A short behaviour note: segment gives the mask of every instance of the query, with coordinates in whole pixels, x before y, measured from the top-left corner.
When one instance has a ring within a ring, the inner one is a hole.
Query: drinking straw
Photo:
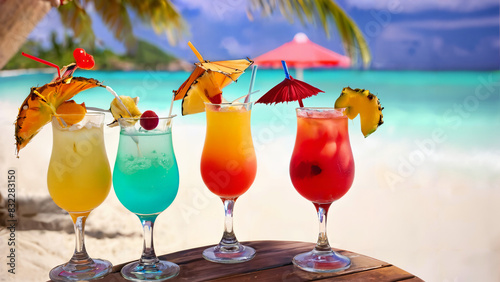
[[[282,64],[285,74],[286,78],[287,79],[291,79],[286,63],[283,59],[282,62],[281,60]],[[300,107],[304,107],[304,105],[301,98],[299,98],[298,101]]]
[[[284,68],[285,75],[287,79],[290,79],[290,77],[288,69],[285,61],[284,60],[280,61],[282,62],[283,70]]]
[[[63,118],[58,115],[54,115],[63,125],[63,127],[68,127],[67,123],[65,122]]]
[[[107,113],[111,111],[109,110],[108,110],[96,107],[92,107],[86,106],[86,109],[89,110],[101,112]]]
[[[131,118],[132,116],[132,115],[121,99],[117,94],[111,87],[107,86],[106,85],[106,90],[108,91],[115,96],[115,97],[123,107],[129,115]],[[138,155],[141,159],[143,156],[139,146],[139,141],[137,136],[130,135],[130,136],[136,144],[137,145]],[[135,130],[135,127],[134,128]]]
[[[59,66],[55,65],[55,64],[42,59],[36,57],[23,52],[22,51],[22,55],[31,59],[39,62],[56,68],[58,72],[58,77],[61,78],[61,75]]]
[[[173,93],[171,102],[170,107],[169,113],[168,117],[172,116],[172,113],[175,96],[175,93]]]
[[[123,107],[129,115],[131,118],[132,116],[132,115],[128,109],[124,104],[120,97],[117,94],[111,87],[107,86],[106,85],[106,90],[108,91],[115,96],[115,97]]]
[[[248,103],[250,99],[250,95],[252,94],[252,90],[254,85],[256,74],[256,70],[257,72],[258,65],[253,65],[252,70],[250,84],[248,93],[247,97],[246,97],[244,102],[247,103]]]
[[[232,101],[231,104],[232,104],[241,99],[249,96],[250,95],[260,92],[260,90],[255,90],[257,91],[254,91],[248,94],[246,94]],[[246,101],[245,99],[245,103],[247,103]]]

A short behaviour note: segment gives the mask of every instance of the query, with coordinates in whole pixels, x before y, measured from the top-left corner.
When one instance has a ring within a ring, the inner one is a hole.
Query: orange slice
[[[66,115],[62,118],[68,127],[79,122],[84,118],[87,111],[85,105],[85,103],[79,104],[77,104],[74,100],[70,100],[62,103],[56,110],[56,116],[59,115]],[[58,117],[60,125],[64,127],[64,124],[60,121],[61,117]]]

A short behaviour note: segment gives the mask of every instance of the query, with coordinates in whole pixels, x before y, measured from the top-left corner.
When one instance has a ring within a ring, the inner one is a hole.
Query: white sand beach
[[[478,150],[467,153],[445,143],[439,144],[428,154],[415,145],[415,139],[388,140],[392,129],[390,123],[368,139],[364,139],[355,124],[351,123],[351,142],[356,163],[355,181],[350,191],[330,209],[328,231],[332,246],[357,252],[389,262],[428,281],[499,281],[500,248],[500,227],[495,217],[500,213],[500,166],[498,162],[500,151]],[[46,281],[51,268],[68,260],[73,253],[74,239],[70,217],[52,204],[46,187],[46,173],[51,150],[51,128],[48,124],[22,152],[17,160],[14,151],[13,122],[19,106],[0,101],[0,171],[2,188],[7,184],[7,170],[14,168],[17,176],[18,228],[15,233],[16,274],[7,275],[6,257],[8,252],[7,240],[11,233],[5,228],[0,231],[0,281]],[[263,138],[262,127],[252,127],[258,162],[258,174],[253,186],[237,202],[235,210],[235,231],[240,241],[253,240],[293,240],[314,242],[317,235],[317,222],[313,205],[299,195],[292,186],[288,174],[288,165],[295,136],[284,134]],[[174,146],[178,161],[180,174],[180,188],[176,201],[158,218],[155,228],[155,244],[158,255],[218,242],[222,234],[223,222],[223,208],[220,200],[210,193],[203,183],[199,171],[199,164],[205,131],[205,126],[184,124],[176,119],[173,130]],[[92,257],[109,259],[115,265],[139,258],[142,246],[142,236],[139,220],[122,206],[112,190],[106,201],[89,216],[86,228],[86,247]],[[105,128],[105,136],[109,161],[113,165],[118,143],[118,128]],[[5,199],[7,190],[2,189],[1,194]]]

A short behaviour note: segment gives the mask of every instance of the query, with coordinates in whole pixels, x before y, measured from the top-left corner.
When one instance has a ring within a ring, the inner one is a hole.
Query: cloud
[[[398,24],[399,25],[390,25],[385,28],[380,35],[379,39],[382,39],[382,41],[404,41],[402,40],[410,41],[414,41],[419,40],[423,37],[420,33],[416,33],[405,28]]]
[[[232,37],[224,37],[221,42],[220,45],[223,49],[227,50],[227,51],[231,56],[238,57],[245,57],[249,56],[252,52],[253,50],[251,46],[245,45],[241,45],[236,38]]]
[[[496,67],[494,62],[498,62],[498,51],[500,46],[497,35],[482,31],[473,36],[473,41],[457,35],[456,30],[463,34],[465,28],[476,28],[480,30],[485,27],[498,26],[498,19],[490,17],[476,19],[472,18],[456,20],[430,20],[401,22],[387,25],[371,43],[374,60],[372,65],[376,68],[436,69],[478,69]]]
[[[499,6],[498,0],[483,0],[479,1],[463,0],[419,0],[415,1],[395,0],[379,0],[375,1],[371,0],[344,0],[347,7],[353,7],[361,9],[393,10],[405,13],[421,12],[424,11],[435,10],[455,12],[470,12]]]
[[[181,0],[175,3],[175,4],[181,13],[183,13],[188,10],[200,11],[202,17],[214,21],[225,21],[239,19],[242,17],[246,17],[246,9],[248,4],[246,0],[209,0],[211,1],[203,0]]]
[[[397,24],[404,27],[412,28],[416,28],[438,30],[449,30],[469,28],[477,28],[492,27],[499,26],[500,22],[498,17],[483,17],[479,18],[465,18],[454,20],[426,20],[420,21],[402,22]]]

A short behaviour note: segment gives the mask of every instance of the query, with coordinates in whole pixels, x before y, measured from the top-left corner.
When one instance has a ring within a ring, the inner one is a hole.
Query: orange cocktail
[[[251,103],[238,104],[216,104],[206,103],[205,107],[207,119],[207,127],[205,143],[201,160],[201,174],[206,186],[223,200],[226,218],[223,236],[218,245],[204,250],[203,257],[209,261],[223,263],[236,263],[251,260],[255,255],[255,250],[250,247],[241,245],[236,238],[233,229],[233,210],[236,199],[248,190],[253,182],[256,175],[256,158],[252,140],[250,127]]]
[[[251,136],[250,123],[251,110],[242,105],[222,106],[214,104],[210,104],[206,106],[207,125],[207,129],[205,142],[201,162],[201,173],[204,181],[207,186],[212,192],[220,197],[230,199],[235,199],[247,191],[253,182],[256,175],[256,160],[255,153]]]

